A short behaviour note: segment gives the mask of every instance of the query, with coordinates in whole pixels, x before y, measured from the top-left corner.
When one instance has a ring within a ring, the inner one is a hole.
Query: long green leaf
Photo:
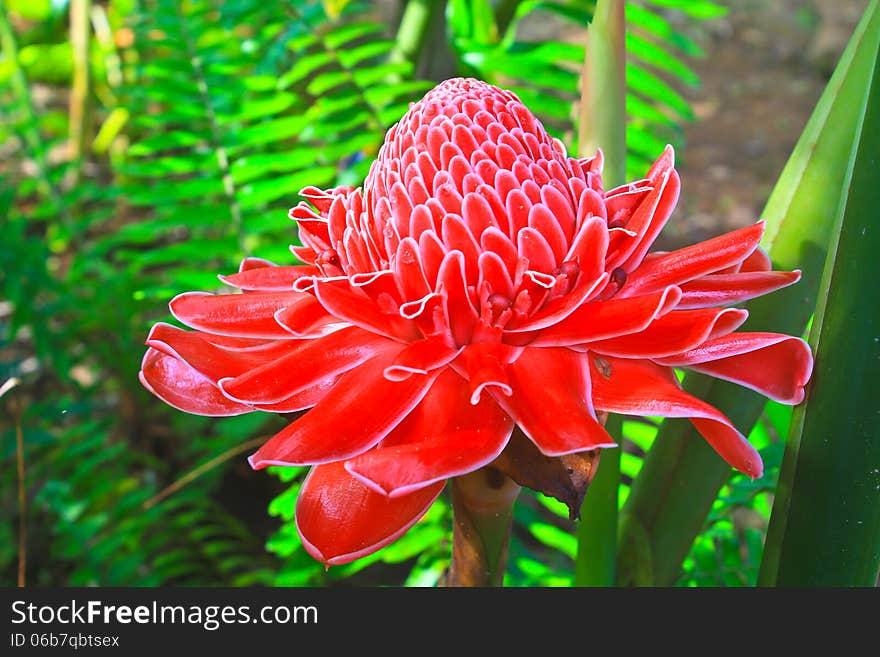
[[[810,340],[817,364],[808,399],[794,414],[770,524],[760,578],[762,585],[797,586],[874,586],[880,570],[880,410],[874,385],[880,376],[880,305],[873,301],[880,272],[880,239],[876,211],[880,204],[880,49],[875,49],[875,63],[852,160],[851,177],[844,189],[839,227],[833,235],[821,288],[820,301],[812,324]]]
[[[815,305],[822,271],[844,184],[866,87],[880,35],[880,10],[873,0],[859,24],[779,180],[764,212],[769,226],[763,243],[778,269],[802,268],[804,276],[798,285],[749,303],[750,319],[746,329],[802,334]],[[677,420],[666,420],[623,509],[620,547],[618,555],[618,584],[671,585],[676,580],[683,560],[703,524],[720,488],[729,477],[730,469],[692,428]],[[765,403],[763,397],[732,384],[688,374],[684,388],[725,412],[745,434],[755,424]],[[647,580],[638,574],[651,572]]]

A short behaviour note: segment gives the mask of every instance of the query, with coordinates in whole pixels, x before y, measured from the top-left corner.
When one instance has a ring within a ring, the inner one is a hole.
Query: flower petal
[[[583,305],[560,322],[541,331],[531,345],[536,346],[562,346],[582,344],[597,340],[602,340],[645,330],[653,321],[664,315],[674,308],[681,297],[681,290],[673,285],[660,292],[621,299],[615,298],[601,302],[592,302]]]
[[[252,408],[232,401],[223,396],[216,386],[206,377],[181,360],[150,347],[144,357],[138,377],[145,388],[171,406],[188,413],[206,416],[231,416],[251,412]]]
[[[598,410],[629,415],[646,415],[689,418],[697,430],[730,465],[752,477],[760,477],[763,470],[761,457],[729,420],[715,408],[683,391],[677,384],[670,368],[664,367],[645,360],[632,360],[609,357],[601,357],[601,362],[597,364],[597,358],[591,358],[593,402]]]
[[[313,276],[319,273],[316,267],[309,265],[300,265],[296,266],[269,266],[245,269],[235,274],[226,276],[218,275],[219,280],[231,286],[247,291],[259,291],[263,292],[278,291],[288,291],[292,289],[294,281],[304,276]]]
[[[219,384],[223,394],[233,400],[249,404],[266,404],[277,403],[313,386],[322,380],[350,370],[397,344],[390,340],[359,328],[350,326],[320,338],[309,340],[297,340],[295,349],[282,357],[263,363],[236,376],[223,379]]]
[[[514,425],[513,421],[490,396],[486,395],[475,406],[471,403],[469,386],[465,380],[450,369],[446,369],[437,379],[418,407],[377,447],[347,461],[345,468],[371,487],[392,497],[397,497],[439,481],[473,471],[489,463],[498,456],[506,444]]]
[[[147,345],[164,353],[183,361],[215,383],[221,378],[237,376],[279,358],[297,347],[294,340],[276,340],[269,344],[256,347],[236,348],[224,347],[210,341],[210,335],[194,331],[187,331],[160,321],[151,330],[146,341]]]
[[[705,308],[739,302],[761,296],[796,283],[801,277],[801,272],[797,270],[790,272],[773,271],[769,272],[752,272],[721,275],[706,275],[681,285],[682,299],[678,305],[679,309]]]
[[[674,310],[656,320],[641,332],[588,343],[589,349],[603,354],[629,358],[659,358],[676,354],[696,348],[705,341],[722,334],[731,332],[744,322],[748,315],[747,311],[740,309],[703,309],[699,310]]]
[[[441,482],[393,499],[376,492],[348,473],[339,461],[313,467],[303,484],[296,503],[295,520],[298,532],[307,551],[315,558],[329,566],[347,563],[372,553],[399,538],[425,514],[443,489],[445,482]]]
[[[678,199],[680,188],[679,176],[674,168],[674,154],[671,146],[667,146],[663,153],[653,165],[647,177],[653,189],[634,211],[624,228],[637,234],[636,239],[624,241],[621,249],[610,257],[607,265],[610,269],[620,266],[626,271],[632,271],[640,264],[674,209]]]
[[[306,294],[304,299],[295,305],[280,309],[275,314],[275,321],[289,333],[288,337],[299,338],[318,338],[351,325],[328,313],[315,296]]]
[[[399,352],[394,361],[384,372],[385,377],[392,381],[401,381],[415,374],[424,375],[451,362],[462,350],[450,347],[443,338],[431,337],[408,344],[403,350]]]
[[[608,243],[608,233],[604,220],[600,217],[590,217],[583,223],[565,260],[577,262],[580,270],[573,289],[566,294],[550,301],[542,308],[520,324],[509,330],[513,332],[519,332],[535,330],[550,326],[564,319],[580,307],[588,299],[603,288],[608,278],[608,274],[604,272],[605,254]]]
[[[347,459],[365,451],[380,441],[416,407],[428,390],[436,377],[436,372],[423,376],[415,376],[399,382],[392,382],[384,377],[384,370],[392,364],[401,349],[392,348],[340,376],[336,385],[313,409],[271,438],[249,459],[253,468],[259,469],[272,465],[307,465]]]
[[[744,333],[735,333],[704,343],[694,350],[659,360],[660,364],[678,367],[685,367],[745,386],[781,403],[798,404],[804,399],[804,387],[812,372],[813,357],[809,347],[802,339],[786,335],[770,333]]]
[[[656,291],[670,285],[678,285],[735,264],[739,263],[754,251],[764,231],[764,222],[760,221],[755,224],[684,248],[647,259],[633,271],[629,272],[627,282],[619,294],[621,296],[632,296]]]
[[[596,418],[590,393],[590,375],[586,355],[563,348],[526,348],[519,357],[508,369],[511,390],[511,397],[495,394],[496,400],[512,416],[523,431],[546,456],[558,456],[590,449],[617,446]]]
[[[315,293],[322,306],[332,315],[340,320],[353,324],[369,331],[391,337],[399,337],[411,339],[418,335],[415,325],[411,321],[400,316],[396,308],[391,312],[383,312],[377,303],[361,290],[353,286],[347,279],[316,280]]]
[[[179,295],[170,302],[169,307],[172,315],[184,324],[192,328],[225,335],[261,338],[289,338],[291,334],[275,321],[275,313],[282,309],[289,309],[299,305],[311,303],[309,295],[291,292],[258,292],[247,294],[214,295],[200,292],[190,292]]]

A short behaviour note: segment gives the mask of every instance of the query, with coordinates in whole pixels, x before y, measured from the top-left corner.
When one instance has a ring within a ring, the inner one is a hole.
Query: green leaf
[[[875,384],[880,378],[880,305],[865,301],[876,297],[877,280],[880,276],[880,231],[876,222],[880,196],[880,49],[875,42],[873,69],[865,100],[848,99],[865,112],[858,122],[856,141],[839,211],[840,217],[832,236],[809,342],[816,355],[816,368],[806,401],[795,410],[762,564],[761,585],[873,587],[880,573],[880,421]]]
[[[790,158],[764,211],[768,224],[764,242],[776,267],[783,269],[803,268],[803,278],[797,285],[747,303],[751,315],[745,329],[801,335],[818,299],[819,282],[836,216],[845,188],[845,178],[880,35],[880,13],[877,0],[873,0],[854,34]],[[623,510],[620,551],[618,557],[618,583],[672,584],[679,575],[681,563],[702,526],[721,487],[730,476],[730,469],[690,426],[679,420],[665,420]],[[685,380],[685,389],[726,413],[733,423],[746,433],[755,424],[767,400],[752,391],[724,382],[689,373]],[[639,559],[649,559],[652,564],[651,580],[638,579]]]

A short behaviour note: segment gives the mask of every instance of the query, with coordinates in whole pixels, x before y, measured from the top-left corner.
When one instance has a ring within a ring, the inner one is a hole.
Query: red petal
[[[608,234],[604,220],[598,217],[591,217],[583,223],[566,258],[567,261],[572,260],[578,263],[580,270],[574,288],[566,294],[548,303],[519,326],[508,330],[512,332],[530,331],[550,326],[564,319],[605,286],[608,276],[604,271],[606,250],[608,245]]]
[[[278,402],[266,404],[254,404],[253,407],[257,410],[276,413],[289,413],[296,412],[311,408],[321,401],[333,388],[336,384],[338,377],[332,376],[318,381],[309,388],[296,393],[289,397]]]
[[[465,277],[465,262],[463,254],[459,251],[450,251],[444,258],[437,277],[439,292],[441,286],[445,302],[448,321],[456,344],[465,344],[470,341],[473,328],[478,316],[469,296]]]
[[[681,285],[683,296],[677,308],[682,309],[704,308],[740,302],[769,293],[796,283],[801,278],[801,272],[797,270],[790,272],[753,272],[718,275],[707,275]]]
[[[416,328],[412,322],[400,316],[395,308],[393,312],[384,312],[366,293],[351,285],[347,279],[316,281],[315,293],[322,306],[332,315],[339,319],[363,328],[369,331],[392,337],[401,337],[405,339],[412,339],[418,335]]]
[[[368,332],[356,327],[349,327],[317,339],[296,341],[296,349],[282,357],[248,370],[237,376],[223,379],[219,383],[222,392],[231,399],[247,404],[270,404],[279,402],[312,387],[321,381],[347,371],[397,345],[389,339]]]
[[[671,369],[646,361],[602,357],[603,362],[597,366],[596,358],[591,358],[593,400],[597,409],[627,415],[641,415],[689,418],[700,433],[729,464],[752,477],[760,477],[762,473],[762,463],[759,454],[735,428],[729,420],[715,408],[681,390],[675,382]]]
[[[385,377],[392,381],[401,381],[415,374],[424,375],[433,370],[448,364],[459,354],[461,350],[450,347],[443,338],[431,337],[408,344],[396,357],[393,362],[384,372]]]
[[[586,303],[558,323],[541,331],[531,346],[564,346],[582,344],[597,340],[602,340],[645,330],[653,321],[664,315],[674,308],[681,297],[680,289],[672,285],[661,292],[621,299],[615,298],[608,301]]]
[[[233,402],[223,396],[211,381],[181,360],[151,348],[145,354],[139,374],[140,381],[148,390],[174,408],[193,414],[208,416],[225,416],[238,415],[253,411],[250,407]]]
[[[221,378],[237,376],[279,358],[297,347],[294,340],[277,340],[267,345],[241,348],[219,346],[210,340],[211,335],[192,331],[186,331],[168,324],[160,322],[152,328],[146,340],[146,344],[168,355],[183,361],[215,383]]]
[[[506,444],[512,431],[513,421],[490,396],[484,396],[478,404],[471,405],[468,383],[453,371],[448,368],[437,380],[417,408],[377,447],[346,462],[346,469],[372,487],[392,497],[397,497],[430,484],[473,471],[489,463],[498,456]]]
[[[734,333],[705,343],[696,349],[657,361],[664,365],[690,368],[703,373],[748,387],[778,402],[792,404],[799,404],[804,398],[804,387],[812,372],[813,358],[808,345],[801,338],[771,333]]]
[[[440,482],[406,495],[392,499],[372,490],[345,470],[341,462],[312,467],[299,493],[296,505],[295,519],[297,528],[306,550],[315,558],[328,565],[337,565],[350,562],[376,551],[400,537],[422,517],[442,491],[445,482]]]
[[[643,331],[609,339],[589,343],[589,349],[604,354],[629,358],[660,358],[680,353],[697,347],[707,340],[722,334],[731,332],[744,322],[748,315],[747,311],[739,309],[705,309],[703,310],[674,310],[655,321]]]
[[[270,266],[246,269],[228,276],[217,275],[221,281],[233,287],[248,291],[259,291],[263,292],[278,291],[288,291],[292,289],[294,281],[303,276],[313,276],[320,273],[315,266],[308,265],[301,266]]]
[[[351,325],[328,313],[315,296],[306,294],[304,299],[296,304],[279,310],[275,315],[275,321],[289,333],[288,337],[299,338],[318,338]]]
[[[741,263],[739,270],[740,273],[759,272],[766,272],[772,270],[772,264],[768,253],[763,248],[759,246]]]
[[[290,309],[301,304],[309,304],[311,296],[291,291],[242,294],[216,295],[198,292],[190,292],[179,295],[172,300],[169,305],[172,315],[184,324],[193,328],[224,335],[263,338],[289,338],[290,334],[275,321],[275,313],[282,309]]]
[[[631,296],[656,291],[670,285],[678,285],[740,262],[754,251],[764,231],[764,221],[755,224],[688,247],[654,257],[647,260],[630,273],[626,284],[619,294],[622,296]]]
[[[653,189],[639,205],[625,226],[627,230],[637,233],[638,237],[625,243],[625,247],[611,258],[607,264],[609,270],[621,265],[626,271],[631,271],[639,265],[674,209],[678,199],[680,188],[679,176],[674,169],[674,154],[671,146],[667,146],[663,153],[653,165],[647,177]]]
[[[384,377],[384,371],[399,353],[399,349],[393,349],[377,356],[340,376],[336,385],[315,407],[266,442],[250,459],[251,466],[258,469],[271,465],[305,465],[342,460],[362,453],[380,441],[414,409],[424,396],[436,377],[436,373],[411,377],[403,381],[393,382]]]
[[[596,418],[590,393],[590,377],[586,354],[580,354],[564,348],[525,348],[519,358],[508,368],[512,397],[496,396],[498,403],[508,412],[541,452],[548,456],[557,456],[591,449],[617,446]]]
[[[460,357],[454,365],[461,369],[468,382],[471,393],[470,403],[475,404],[480,400],[483,390],[487,388],[492,389],[503,395],[509,396],[511,392],[506,367],[521,352],[521,348],[511,346],[497,342],[484,342],[467,345],[462,351]]]

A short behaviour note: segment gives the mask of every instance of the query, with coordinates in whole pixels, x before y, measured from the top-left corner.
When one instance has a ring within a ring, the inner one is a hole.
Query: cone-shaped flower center
[[[304,204],[294,210],[304,243],[315,253],[313,261],[328,280],[344,276],[367,293],[383,310],[416,321],[424,337],[446,332],[452,344],[500,340],[517,345],[529,340],[503,331],[525,326],[538,312],[561,308],[562,298],[580,288],[571,308],[604,291],[611,277],[612,294],[626,277],[620,267],[613,277],[605,274],[608,225],[597,160],[569,159],[561,142],[552,138],[514,95],[476,80],[456,78],[438,86],[412,107],[390,132],[368,175],[363,191],[350,189],[330,203],[330,197],[316,194],[310,199],[321,211],[323,202],[329,204],[326,231],[313,229],[319,217]],[[622,230],[629,215],[623,207],[615,221]],[[601,216],[601,230],[589,220]]]

